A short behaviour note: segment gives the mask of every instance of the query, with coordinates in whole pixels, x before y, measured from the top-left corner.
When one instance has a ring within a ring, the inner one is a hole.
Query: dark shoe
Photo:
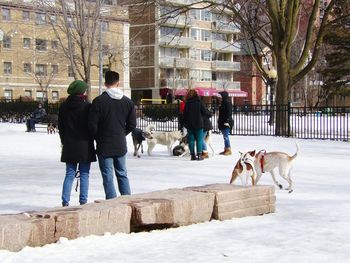
[[[204,159],[201,153],[199,154],[198,155],[197,161],[198,160],[199,161],[204,160]]]
[[[191,154],[191,160],[197,160],[196,156],[193,154]]]
[[[30,132],[36,132],[36,129],[31,129]]]
[[[62,203],[62,207],[68,207],[69,205],[69,203]]]

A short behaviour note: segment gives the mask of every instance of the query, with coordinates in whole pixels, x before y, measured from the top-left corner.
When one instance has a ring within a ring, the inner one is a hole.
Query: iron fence
[[[276,118],[285,125],[282,128],[287,132],[282,135],[298,138],[309,139],[329,139],[334,140],[349,141],[350,133],[350,106],[344,107],[296,107],[289,105],[234,105],[232,114],[234,125],[232,130],[232,134],[237,135],[243,135],[256,136],[260,135],[271,136],[278,134],[276,124]],[[173,104],[142,104],[136,105],[137,125],[139,128],[144,129],[149,125],[153,125],[157,131],[170,131],[179,129],[179,103]],[[24,122],[36,107],[38,102],[28,102],[17,100],[0,100],[0,122]],[[219,105],[213,104],[207,104],[206,106],[212,113],[213,132],[219,133],[217,125],[218,111]],[[45,103],[45,108],[49,114],[58,114],[59,103],[54,104]],[[278,119],[278,115],[283,117]]]

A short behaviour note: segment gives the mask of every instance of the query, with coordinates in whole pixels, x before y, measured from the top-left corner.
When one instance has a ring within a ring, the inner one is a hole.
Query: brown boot
[[[231,148],[226,148],[224,154],[225,156],[232,155]]]
[[[204,159],[209,158],[208,152],[204,152],[203,151],[202,156]]]
[[[232,155],[231,148],[227,147],[228,148],[225,148],[223,152],[219,153],[221,155]]]

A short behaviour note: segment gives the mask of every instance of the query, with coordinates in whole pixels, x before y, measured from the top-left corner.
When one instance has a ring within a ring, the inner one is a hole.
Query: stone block
[[[213,215],[213,218],[219,220],[225,220],[250,216],[256,216],[275,212],[275,207],[274,203],[269,205],[259,206],[255,207],[251,207],[242,209],[237,209],[239,210],[225,212]]]
[[[211,219],[214,203],[214,194],[186,191],[179,189],[168,189],[170,190],[151,192],[151,193],[128,196],[124,196],[117,198],[118,202],[129,205],[133,208],[132,217],[132,230],[136,231],[178,226],[189,225],[194,223],[205,222]]]
[[[260,215],[266,213],[270,213],[275,211],[275,188],[272,186],[262,186],[246,187],[228,184],[211,184],[213,185],[208,185],[196,187],[188,187],[183,190],[189,191],[195,191],[215,194],[215,201],[213,213],[213,219],[225,220],[237,217]]]

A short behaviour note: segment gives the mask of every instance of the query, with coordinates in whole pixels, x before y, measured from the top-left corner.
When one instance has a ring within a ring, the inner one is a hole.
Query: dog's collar
[[[257,156],[261,155],[260,162],[261,170],[263,174],[264,172],[264,155],[266,154],[266,150],[261,150],[257,155]]]

